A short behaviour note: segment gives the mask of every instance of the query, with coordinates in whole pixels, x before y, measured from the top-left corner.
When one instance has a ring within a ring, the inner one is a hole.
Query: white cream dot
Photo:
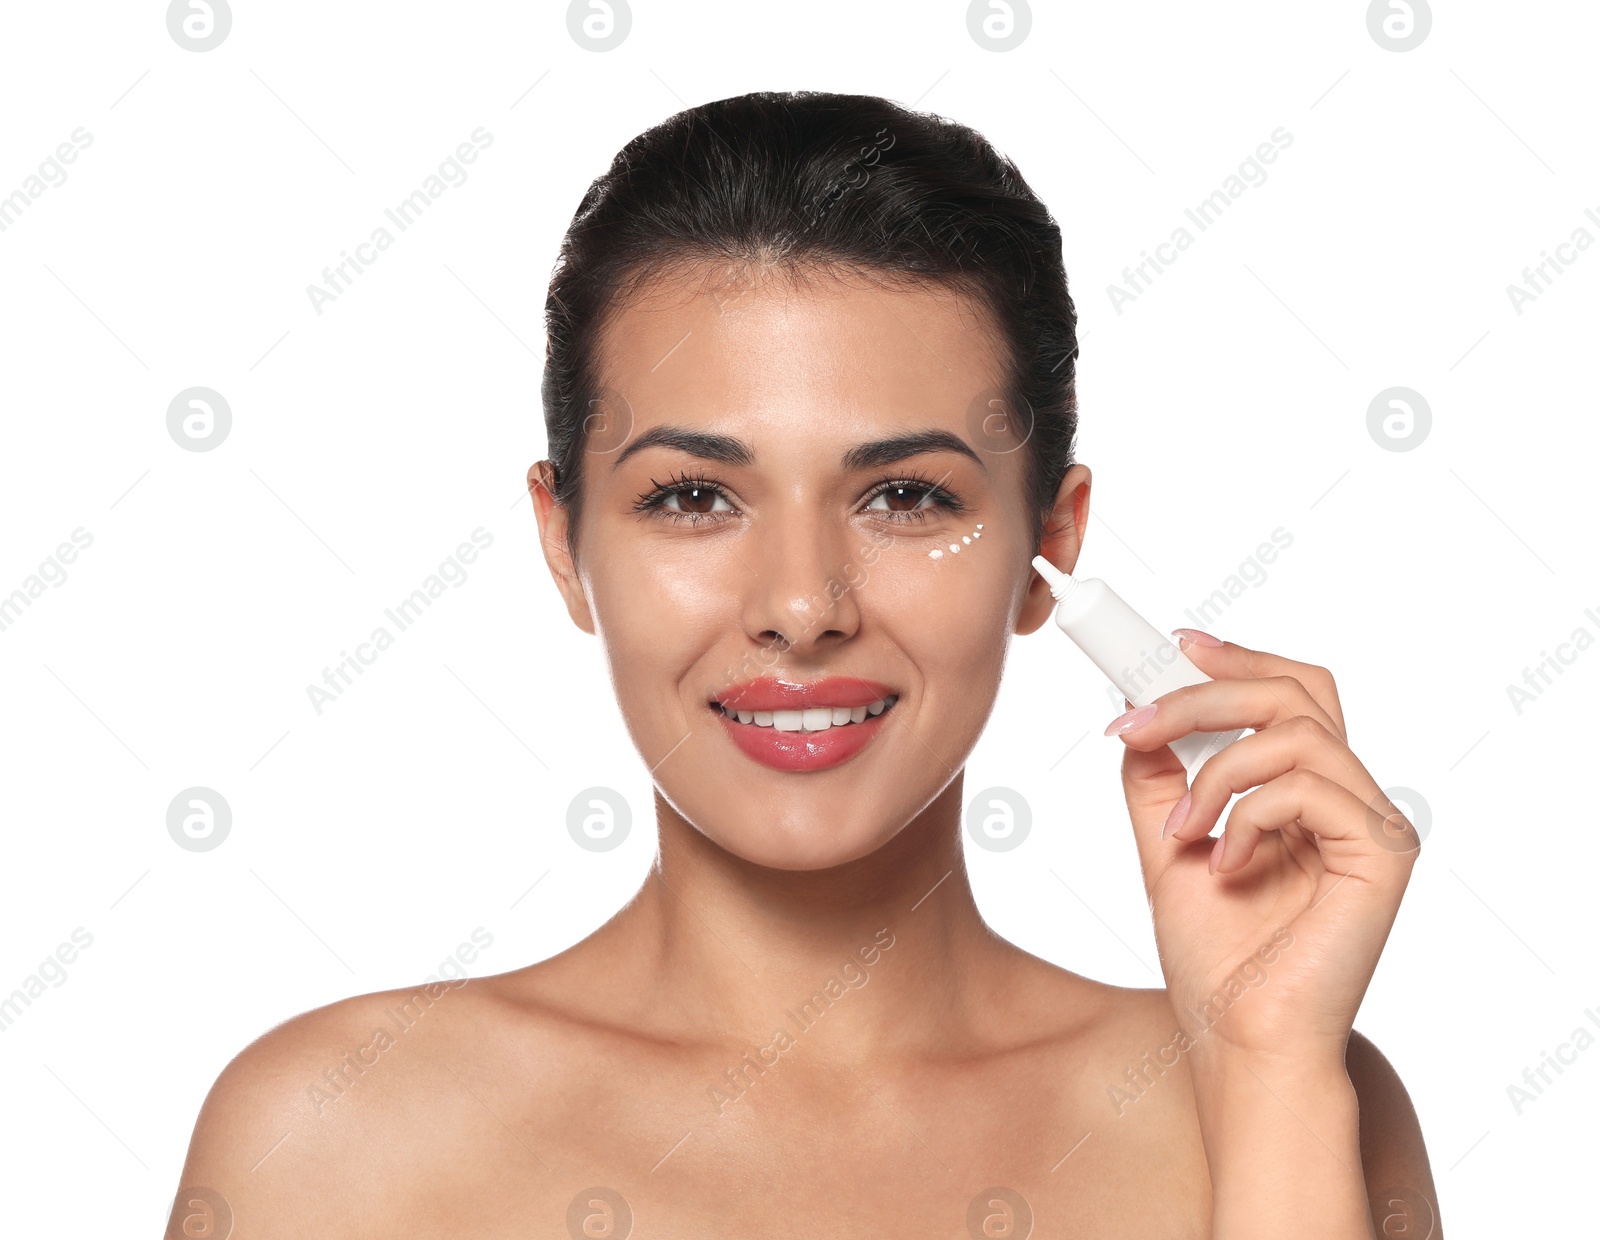
[[[960,549],[961,549],[959,544],[950,544],[949,549],[952,553],[959,553]]]
[[[962,540],[963,544],[971,545],[971,538],[967,536],[963,536]]]
[[[942,558],[943,554],[943,551],[939,549],[934,549],[929,552],[929,558],[934,559]]]
[[[980,523],[975,526],[976,529],[981,530],[984,524]]]

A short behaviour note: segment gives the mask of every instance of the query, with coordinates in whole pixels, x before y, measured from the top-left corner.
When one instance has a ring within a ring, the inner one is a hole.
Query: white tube
[[[1210,680],[1170,641],[1145,620],[1101,579],[1076,579],[1055,567],[1042,556],[1035,556],[1031,563],[1050,584],[1056,602],[1055,623],[1074,641],[1136,708],[1170,691]],[[1169,742],[1169,747],[1184,766],[1191,782],[1200,765],[1209,757],[1240,737],[1244,728],[1224,732],[1194,732]]]

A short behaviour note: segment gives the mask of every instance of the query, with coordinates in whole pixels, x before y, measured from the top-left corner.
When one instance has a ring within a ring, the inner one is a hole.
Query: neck
[[[865,858],[819,871],[788,871],[753,865],[711,842],[658,797],[659,853],[641,892],[601,933],[616,936],[610,959],[633,961],[612,980],[642,1023],[674,1039],[762,1046],[783,1030],[790,1039],[814,1042],[808,1053],[849,1062],[898,1051],[920,1054],[970,1041],[1003,997],[994,993],[1020,954],[989,931],[974,902],[961,850],[962,778],[958,775],[933,803],[886,844]]]

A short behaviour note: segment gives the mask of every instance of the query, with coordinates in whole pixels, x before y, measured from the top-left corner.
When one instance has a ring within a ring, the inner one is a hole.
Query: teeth
[[[824,731],[832,727],[861,723],[869,716],[879,715],[898,700],[898,695],[890,695],[866,706],[850,707],[820,707],[801,710],[761,711],[735,711],[717,703],[718,710],[741,723],[773,728],[778,731],[813,733]]]

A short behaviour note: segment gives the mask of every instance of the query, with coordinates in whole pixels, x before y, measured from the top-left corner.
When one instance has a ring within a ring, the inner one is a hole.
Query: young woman
[[[546,559],[572,622],[601,640],[624,721],[655,785],[659,856],[637,896],[592,936],[554,958],[471,983],[361,996],[295,1017],[252,1044],[224,1069],[199,1116],[169,1236],[391,1236],[1274,1237],[1441,1237],[1420,1129],[1400,1079],[1352,1023],[1406,888],[1418,838],[1349,747],[1334,677],[1327,669],[1187,631],[1182,649],[1212,679],[1111,721],[1126,746],[1122,777],[1167,987],[1121,989],[1063,970],[996,936],[980,918],[962,865],[963,767],[993,707],[1010,639],[1048,621],[1054,602],[1029,560],[1037,553],[1071,572],[1087,527],[1091,472],[1074,460],[1076,323],[1055,223],[1014,166],[971,129],[866,96],[758,93],[689,109],[630,142],[580,203],[549,290],[544,399],[550,454],[527,475]],[[1191,731],[1255,730],[1208,760],[1190,785],[1167,743]],[[408,1013],[400,1045],[374,1046],[397,1009]],[[352,1084],[332,1100],[317,1088],[333,1067]]]

